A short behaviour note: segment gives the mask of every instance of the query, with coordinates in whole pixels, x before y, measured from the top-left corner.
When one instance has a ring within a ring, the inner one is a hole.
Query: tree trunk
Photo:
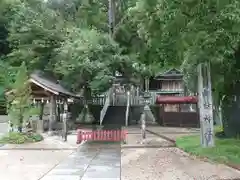
[[[83,122],[90,124],[92,124],[92,123],[94,120],[93,115],[92,115],[90,110],[91,106],[91,103],[88,102],[92,102],[91,99],[92,101],[92,96],[91,89],[87,84],[84,89],[84,99],[86,103],[84,106],[83,113],[84,113],[83,116],[84,120],[83,118]]]
[[[23,121],[23,115],[21,113],[19,119],[18,132],[22,133]]]

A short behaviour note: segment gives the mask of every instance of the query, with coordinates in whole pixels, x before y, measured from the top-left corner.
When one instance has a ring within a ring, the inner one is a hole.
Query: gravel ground
[[[122,158],[121,163],[122,167],[121,174],[122,180],[149,180],[147,179],[156,180],[212,180],[229,179],[233,179],[240,178],[240,172],[228,167],[224,165],[205,162],[190,157],[182,151],[176,148],[145,149],[126,149],[122,150]]]

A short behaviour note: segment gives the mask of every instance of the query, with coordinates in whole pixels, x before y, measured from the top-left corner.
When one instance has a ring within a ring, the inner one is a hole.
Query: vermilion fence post
[[[114,141],[117,141],[117,130],[114,130]]]
[[[110,141],[111,141],[111,130],[108,130],[107,135],[107,140]]]
[[[96,131],[93,131],[92,135],[93,133],[92,137],[93,135],[92,140],[95,141],[96,139]]]
[[[80,134],[82,135],[82,140],[84,140],[85,142],[86,138],[86,133],[84,131]]]
[[[104,133],[103,138],[103,139],[101,140],[106,141],[106,134],[107,134],[106,130],[102,131],[104,132],[103,135]]]

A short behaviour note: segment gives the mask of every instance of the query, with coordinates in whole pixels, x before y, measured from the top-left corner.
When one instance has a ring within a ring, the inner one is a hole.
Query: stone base
[[[44,131],[43,124],[43,120],[38,120],[37,123],[37,133],[43,133]]]
[[[48,133],[48,136],[53,136],[54,134],[54,132],[52,131],[48,131],[47,135]]]

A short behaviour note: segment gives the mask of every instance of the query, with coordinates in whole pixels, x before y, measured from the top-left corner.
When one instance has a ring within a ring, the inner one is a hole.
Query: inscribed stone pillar
[[[204,64],[199,64],[198,67],[198,103],[200,118],[200,124],[201,130],[200,128],[201,136],[201,145],[204,147],[213,147],[214,145],[214,138],[213,119],[212,99],[211,84],[210,69],[210,65],[206,63]]]

